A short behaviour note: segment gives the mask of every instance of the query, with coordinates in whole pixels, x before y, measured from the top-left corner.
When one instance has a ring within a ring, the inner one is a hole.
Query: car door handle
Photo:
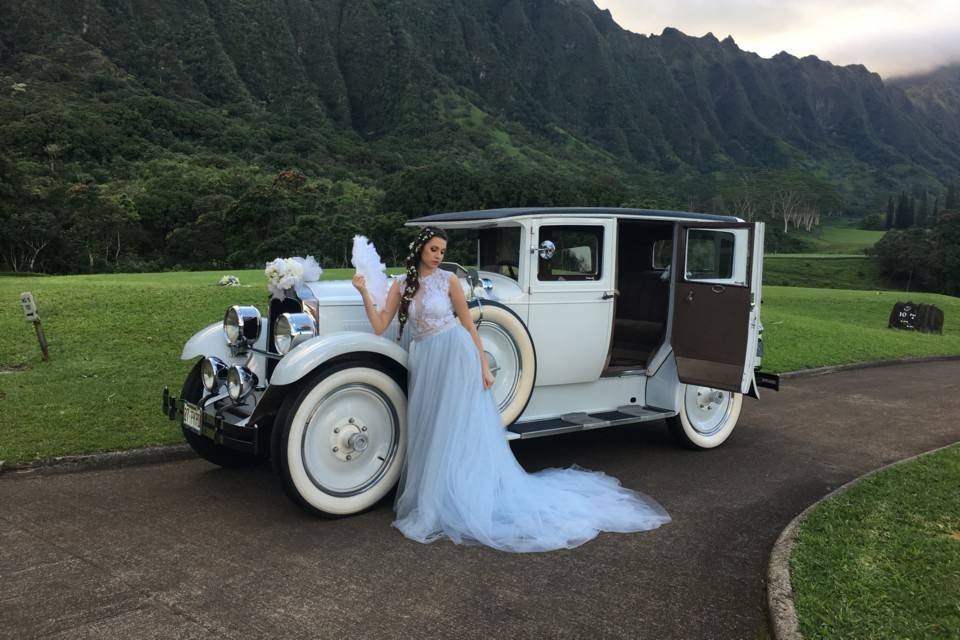
[[[693,302],[693,290],[689,290],[685,300],[688,302]]]
[[[615,290],[612,292],[607,292],[602,295],[602,300],[607,300],[615,297],[619,295],[619,291]]]
[[[717,284],[712,286],[711,291],[714,293],[718,293],[716,294],[722,293],[725,291],[725,287],[721,285]]]

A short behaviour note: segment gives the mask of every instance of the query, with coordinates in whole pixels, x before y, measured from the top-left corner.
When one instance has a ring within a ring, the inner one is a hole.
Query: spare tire
[[[535,384],[536,372],[536,356],[532,339],[524,323],[517,314],[502,304],[485,300],[472,300],[470,304],[471,315],[478,331],[490,367],[496,379],[492,388],[504,426],[508,426],[518,419],[528,404]]]

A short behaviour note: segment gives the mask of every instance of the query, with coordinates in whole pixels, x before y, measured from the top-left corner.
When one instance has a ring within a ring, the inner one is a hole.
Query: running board
[[[664,419],[678,415],[675,411],[651,407],[643,407],[636,405],[624,405],[613,411],[590,413],[571,413],[552,418],[516,423],[509,427],[506,436],[508,440],[533,438],[585,430]]]

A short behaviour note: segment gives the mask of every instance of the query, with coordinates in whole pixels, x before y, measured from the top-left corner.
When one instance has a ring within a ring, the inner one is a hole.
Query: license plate
[[[188,402],[184,401],[183,406],[183,424],[185,426],[198,434],[201,434],[202,412],[199,407]]]

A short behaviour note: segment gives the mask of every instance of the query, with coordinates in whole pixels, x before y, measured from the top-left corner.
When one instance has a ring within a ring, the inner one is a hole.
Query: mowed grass
[[[224,272],[137,274],[57,277],[0,277],[0,459],[10,464],[67,454],[127,448],[181,441],[180,431],[160,414],[160,395],[164,384],[178,391],[192,363],[179,360],[182,345],[194,332],[220,319],[230,304],[254,304],[264,311],[268,296],[262,271],[234,271],[244,287],[218,287],[214,284]],[[779,371],[857,361],[932,354],[960,354],[960,339],[951,321],[960,315],[960,300],[943,296],[909,296],[916,302],[936,302],[946,313],[945,335],[936,337],[885,329],[890,308],[902,294],[766,287],[762,317],[766,325],[764,370]],[[30,290],[35,296],[50,345],[51,361],[42,362],[32,326],[23,319],[18,294]],[[329,270],[324,278],[349,278],[353,270]]]
[[[845,254],[853,254],[862,255],[865,249],[872,246],[884,235],[885,231],[875,230],[863,230],[837,222],[834,226],[824,225],[809,232],[791,229],[789,233],[793,234],[812,245],[813,251],[820,253]]]
[[[844,638],[848,639],[960,638],[960,491],[956,490],[960,473],[960,444],[874,475],[845,492],[825,502],[805,518],[798,531],[791,560],[791,578],[802,634],[807,640]]]
[[[133,274],[30,278],[0,277],[0,459],[10,464],[65,454],[119,449],[181,441],[181,435],[172,422],[162,416],[160,399],[163,386],[168,384],[179,396],[179,388],[193,363],[179,360],[182,346],[191,335],[208,324],[220,321],[226,308],[232,304],[252,304],[264,311],[268,295],[263,271],[231,271],[245,287],[219,287],[214,285],[224,272]],[[18,299],[21,291],[33,292],[50,348],[50,361],[43,362],[32,324],[25,322]],[[325,271],[324,278],[349,278],[353,270]]]
[[[907,357],[960,354],[960,332],[956,320],[960,315],[960,298],[934,294],[923,294],[882,291],[858,291],[764,286],[761,316],[764,326],[764,341],[766,352],[763,369],[778,372],[848,363]],[[897,301],[923,302],[937,305],[945,314],[944,333],[939,335],[887,329],[890,310]]]
[[[890,287],[881,274],[879,266],[875,259],[864,256],[839,256],[818,254],[814,255],[793,254],[788,256],[782,255],[768,255],[764,257],[763,274],[764,285],[781,286],[811,287],[842,289],[884,290]]]

